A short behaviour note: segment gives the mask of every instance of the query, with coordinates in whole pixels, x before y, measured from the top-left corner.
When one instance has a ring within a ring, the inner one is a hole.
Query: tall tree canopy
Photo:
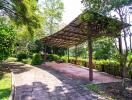
[[[40,23],[41,17],[39,14],[39,12],[37,6],[37,0],[0,0],[0,10],[2,10],[2,12],[6,14],[18,25],[26,25],[31,35],[33,35],[34,29],[40,27]]]
[[[58,31],[59,27],[59,23],[61,22],[62,18],[63,11],[64,9],[64,5],[62,1],[60,0],[45,0],[44,3],[44,13],[45,21],[44,25],[46,30],[45,31],[47,32],[44,32],[48,35],[50,35],[57,31]]]
[[[82,2],[84,5],[86,9],[91,10],[95,12],[98,12],[102,14],[108,14],[110,11],[115,9],[118,8],[122,7],[126,5],[130,5],[132,2],[132,0],[82,0]]]

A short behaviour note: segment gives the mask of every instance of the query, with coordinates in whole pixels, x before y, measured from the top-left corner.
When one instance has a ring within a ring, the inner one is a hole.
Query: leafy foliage
[[[0,61],[7,59],[11,54],[13,50],[14,42],[15,44],[15,34],[16,34],[14,30],[13,31],[13,27],[8,24],[10,23],[4,23],[6,22],[2,19],[4,18],[0,18]]]
[[[77,56],[77,57],[87,58],[88,55],[87,53],[89,52],[87,51],[87,47],[86,47],[87,46],[86,43],[77,46],[77,48],[75,47],[74,48],[70,48],[70,56],[76,57]],[[76,50],[77,49],[77,50]]]
[[[56,61],[60,59],[60,57],[58,55],[54,54],[48,54],[47,59],[49,61]]]
[[[132,2],[132,0],[82,0],[82,2],[87,10],[89,10],[100,13],[104,15],[109,14],[110,11],[116,9],[114,8],[119,8],[124,6],[127,5],[131,4]]]
[[[32,52],[33,53],[38,53],[43,50],[43,44],[38,40],[34,41],[36,42],[29,42],[28,47],[28,51]]]
[[[9,58],[5,60],[8,62],[16,62],[17,60],[17,58],[13,57],[9,57]]]
[[[29,31],[31,36],[33,36],[34,30],[35,29],[40,27],[40,22],[42,21],[39,21],[43,19],[42,18],[39,14],[37,6],[37,0],[20,0],[22,1],[16,0],[1,0],[0,3],[0,9],[4,11],[2,12],[5,13],[18,25],[26,25],[28,27],[28,31]]]
[[[38,65],[42,64],[43,60],[41,55],[39,53],[35,53],[33,56],[31,64],[34,65]]]
[[[111,59],[114,55],[116,52],[116,47],[114,43],[115,43],[115,40],[113,38],[109,38],[103,37],[99,39],[97,39],[97,40],[93,42],[93,46],[94,52],[93,51],[94,55],[94,58],[97,59],[106,59],[104,60],[108,59]]]
[[[26,59],[27,58],[27,54],[24,52],[22,51],[18,53],[17,56],[18,61],[22,61],[22,59]]]
[[[44,3],[44,11],[45,23],[44,24],[46,31],[45,33],[48,35],[50,35],[56,32],[56,30],[57,32],[59,28],[59,24],[62,19],[62,12],[63,14],[64,5],[62,1],[60,0],[45,0]]]

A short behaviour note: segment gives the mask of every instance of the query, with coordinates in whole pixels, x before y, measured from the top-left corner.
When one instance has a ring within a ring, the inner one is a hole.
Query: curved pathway
[[[88,90],[82,86],[85,82],[83,80],[73,79],[66,76],[54,70],[48,68],[36,67],[30,65],[26,65],[19,63],[7,63],[11,70],[14,74],[14,78],[15,92],[14,100],[102,100],[104,99],[100,97],[94,93]]]

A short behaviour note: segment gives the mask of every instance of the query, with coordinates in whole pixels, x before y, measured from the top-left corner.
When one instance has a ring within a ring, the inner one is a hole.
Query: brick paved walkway
[[[89,72],[88,68],[81,67],[78,65],[76,65],[68,63],[61,63],[51,62],[47,62],[41,66],[45,67],[49,67],[51,68],[59,71],[70,77],[81,79],[89,80]],[[118,78],[109,74],[102,72],[100,72],[96,70],[95,69],[93,73],[94,81],[93,79],[92,83],[97,83],[95,84],[102,83],[106,83],[115,82],[119,82],[122,80]]]
[[[70,78],[54,70],[45,68],[36,67],[30,66],[32,65],[27,65],[15,63],[8,63],[8,65],[14,74],[15,82],[15,95],[14,99],[17,100],[102,100],[104,99],[100,97],[94,93],[88,90],[82,86],[85,82],[81,80],[75,79]]]

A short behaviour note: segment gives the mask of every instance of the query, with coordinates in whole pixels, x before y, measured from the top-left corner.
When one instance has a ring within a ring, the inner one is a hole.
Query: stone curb
[[[15,87],[15,84],[14,75],[12,71],[11,74],[12,79],[11,82],[12,80],[11,84],[12,83],[11,88],[11,90],[12,88],[11,93],[9,97],[9,100],[14,100]]]

